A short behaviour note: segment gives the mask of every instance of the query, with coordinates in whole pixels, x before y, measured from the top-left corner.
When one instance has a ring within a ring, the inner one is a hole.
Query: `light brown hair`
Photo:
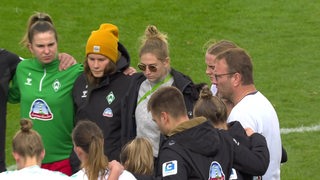
[[[23,157],[36,157],[38,161],[41,161],[40,156],[41,158],[41,154],[44,150],[44,147],[41,136],[40,137],[39,133],[32,129],[33,124],[31,120],[27,119],[22,119],[21,118],[20,123],[21,128],[20,129],[15,135],[12,142],[12,147],[13,151]]]
[[[52,18],[47,14],[45,13],[39,12],[34,13],[36,14],[31,15],[29,19],[27,24],[27,28],[25,34],[20,43],[26,47],[27,47],[29,43],[32,43],[34,35],[38,33],[42,33],[50,31],[53,32],[55,37],[56,41],[58,41],[58,38],[56,30],[53,24]]]
[[[244,49],[238,48],[233,48],[225,51],[217,55],[216,60],[225,60],[228,67],[229,72],[234,72],[239,73],[242,77],[242,85],[247,85],[252,84],[254,83],[253,76],[253,67],[252,62],[250,57]]]
[[[86,153],[88,158],[86,162],[81,162],[82,169],[83,168],[84,168],[89,180],[97,180],[99,176],[99,175],[104,176],[106,175],[106,169],[108,166],[108,159],[104,154],[104,139],[103,134],[101,130],[95,123],[88,120],[83,120],[78,122],[74,129],[72,133],[72,138],[75,145],[76,146],[80,147]]]
[[[200,97],[199,98],[195,104],[193,111],[194,111],[194,116],[197,117],[203,116],[213,123],[213,124],[216,128],[217,126],[222,124],[226,124],[227,118],[227,109],[224,103],[217,96],[213,96],[212,92],[211,91],[208,87],[204,87],[201,91],[200,93]]]
[[[216,55],[215,56],[224,51],[231,48],[237,48],[238,46],[234,43],[230,41],[226,40],[221,40],[217,42],[213,40],[208,41],[205,45],[206,49],[206,51],[207,53],[212,55]]]

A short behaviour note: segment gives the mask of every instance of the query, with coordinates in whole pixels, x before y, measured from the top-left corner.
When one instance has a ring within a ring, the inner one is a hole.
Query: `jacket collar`
[[[207,121],[207,119],[203,117],[197,117],[195,118],[194,118],[190,120],[184,122],[180,124],[171,131],[167,136],[171,136],[186,130],[189,129],[193,128],[194,127]]]

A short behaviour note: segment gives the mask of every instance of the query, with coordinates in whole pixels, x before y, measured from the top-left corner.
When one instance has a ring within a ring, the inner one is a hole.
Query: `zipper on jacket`
[[[46,68],[44,68],[44,73],[40,81],[39,90],[41,93],[42,89],[42,83],[43,81],[46,76]]]

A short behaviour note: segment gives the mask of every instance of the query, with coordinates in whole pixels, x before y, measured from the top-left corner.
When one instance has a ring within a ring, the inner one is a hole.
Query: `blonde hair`
[[[41,154],[44,150],[44,146],[41,137],[38,132],[32,129],[33,124],[31,120],[27,119],[21,119],[20,124],[21,128],[20,129],[15,135],[13,138],[12,145],[13,152],[14,152],[18,154],[23,157],[36,157],[38,161],[43,159],[40,159]]]
[[[83,120],[78,122],[74,129],[72,133],[72,138],[75,146],[80,147],[87,155],[87,161],[81,163],[81,167],[85,169],[85,172],[89,180],[98,180],[99,175],[104,176],[107,174],[106,170],[108,166],[108,158],[104,154],[104,139],[103,134],[100,128],[93,122],[87,120]]]
[[[236,48],[238,47],[234,42],[226,40],[214,41],[216,40],[209,40],[204,46],[205,50],[206,48],[206,53],[213,55],[215,55],[215,56],[222,52],[227,50],[231,48]]]
[[[126,144],[123,148],[120,155],[120,160],[123,165],[125,169],[133,173],[143,175],[152,175],[154,170],[154,166],[153,151],[152,146],[148,139],[140,137],[139,138],[137,137],[131,141]]]
[[[27,28],[25,34],[22,39],[20,43],[24,46],[27,47],[29,43],[33,43],[32,42],[34,35],[40,32],[42,32],[41,33],[50,31],[54,33],[56,41],[58,41],[57,33],[54,27],[52,18],[47,14],[46,13],[38,12],[34,12],[36,13],[30,16],[27,24]]]
[[[143,54],[150,53],[154,54],[160,61],[165,61],[168,57],[169,59],[169,47],[167,39],[167,35],[165,33],[161,33],[154,25],[148,25],[146,29],[144,34],[145,35],[141,37],[141,43],[139,55],[140,58]]]

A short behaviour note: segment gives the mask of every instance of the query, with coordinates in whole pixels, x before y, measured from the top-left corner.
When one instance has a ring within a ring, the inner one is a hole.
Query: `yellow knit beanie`
[[[88,39],[86,46],[86,56],[91,53],[99,54],[103,55],[107,57],[115,63],[118,61],[118,27],[112,24],[104,23],[105,24],[101,24],[99,29],[95,31],[93,31]]]

